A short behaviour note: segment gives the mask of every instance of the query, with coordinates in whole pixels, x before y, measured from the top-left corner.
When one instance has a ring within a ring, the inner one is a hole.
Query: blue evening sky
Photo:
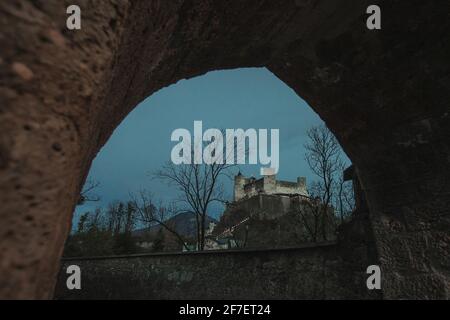
[[[101,185],[94,191],[102,199],[98,202],[89,202],[76,208],[75,222],[79,213],[91,210],[98,206],[106,207],[109,202],[117,200],[128,201],[130,192],[137,192],[143,188],[150,190],[155,197],[168,201],[175,196],[175,191],[159,182],[151,179],[150,174],[159,168],[170,159],[171,149],[177,143],[170,140],[172,131],[178,128],[186,128],[193,134],[193,120],[203,120],[203,131],[209,128],[280,129],[280,169],[277,176],[278,179],[295,181],[297,176],[306,176],[308,185],[314,178],[305,161],[303,145],[306,141],[306,132],[308,128],[323,123],[316,113],[290,88],[265,68],[246,68],[237,70],[214,71],[192,79],[180,81],[151,95],[136,107],[119,126],[94,160],[88,178],[98,181]],[[243,175],[259,177],[260,165],[247,165],[242,169]],[[233,181],[224,180],[225,188],[231,201]],[[221,206],[215,206],[209,214],[216,218],[221,212]]]

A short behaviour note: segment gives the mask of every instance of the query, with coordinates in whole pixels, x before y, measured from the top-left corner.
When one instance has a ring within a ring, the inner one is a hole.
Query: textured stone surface
[[[361,298],[374,299],[380,297],[366,289],[365,274],[348,272],[339,256],[337,245],[327,245],[294,249],[235,252],[217,252],[170,254],[153,254],[133,257],[129,256],[103,259],[63,260],[55,293],[55,299],[345,299],[356,299]],[[68,290],[66,286],[67,275],[66,269],[71,264],[79,265],[82,275],[81,290]]]
[[[60,257],[76,200],[93,158],[122,119],[143,99],[157,90],[181,79],[199,75],[211,70],[242,67],[266,66],[310,104],[336,135],[357,168],[367,197],[376,245],[384,277],[383,290],[385,298],[448,298],[450,294],[449,214],[450,202],[450,67],[450,25],[448,1],[376,1],[382,8],[382,31],[370,31],[365,28],[366,8],[372,1],[359,0],[339,1],[329,0],[279,1],[210,1],[78,0],[83,16],[81,32],[65,30],[66,8],[73,1],[11,0],[0,2],[0,235],[0,298],[45,298],[51,296]]]

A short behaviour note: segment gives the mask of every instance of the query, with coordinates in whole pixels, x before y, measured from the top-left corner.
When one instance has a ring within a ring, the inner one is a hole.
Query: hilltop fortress
[[[243,247],[252,248],[293,246],[307,240],[308,234],[305,223],[310,221],[314,203],[310,199],[307,189],[305,177],[298,177],[296,182],[277,180],[275,174],[265,175],[258,179],[251,177],[246,177],[239,172],[234,178],[234,198],[232,202],[228,203],[222,216],[213,233],[213,238],[220,243],[212,248],[222,248]],[[302,217],[307,220],[299,221],[299,212],[303,213]],[[223,242],[227,242],[225,246],[221,246]]]
[[[271,195],[298,195],[308,197],[308,193],[306,187],[306,177],[298,177],[296,182],[276,180],[276,175],[264,175],[261,179],[256,179],[253,177],[247,178],[239,172],[235,177],[234,182],[234,202],[244,199],[248,199],[256,195],[262,194]]]

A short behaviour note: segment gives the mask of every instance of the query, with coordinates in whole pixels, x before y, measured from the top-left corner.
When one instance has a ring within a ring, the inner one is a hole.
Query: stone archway
[[[66,8],[72,1],[16,1],[0,3],[0,198],[0,298],[51,298],[63,244],[68,232],[75,202],[93,159],[120,121],[145,97],[163,87],[182,79],[217,69],[259,66],[266,66],[307,101],[333,131],[356,166],[368,200],[383,277],[384,298],[448,298],[450,289],[449,233],[450,183],[450,145],[449,85],[450,25],[446,1],[438,2],[409,1],[405,2],[377,1],[383,10],[382,31],[370,31],[365,27],[366,9],[371,1],[296,0],[282,2],[253,0],[228,2],[200,0],[170,1],[134,1],[112,0],[93,3],[87,0],[76,1],[82,9],[82,31],[65,30]]]

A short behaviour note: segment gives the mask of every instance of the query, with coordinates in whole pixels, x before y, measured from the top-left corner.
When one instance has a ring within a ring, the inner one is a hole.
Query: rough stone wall
[[[450,298],[450,172],[449,168],[450,140],[450,115],[448,107],[450,99],[450,64],[447,58],[450,53],[450,20],[448,16],[448,2],[442,1],[429,2],[411,1],[377,1],[382,9],[383,31],[376,33],[361,29],[357,20],[349,21],[352,27],[336,36],[329,35],[311,47],[309,63],[298,63],[299,51],[295,49],[305,45],[305,37],[285,53],[285,63],[278,62],[268,67],[310,103],[334,133],[358,170],[362,185],[367,197],[376,245],[384,278],[384,297],[390,299],[409,298],[413,299]],[[323,25],[322,33],[328,24],[336,24],[338,17],[334,16]],[[360,10],[361,2],[346,10]]]
[[[327,245],[279,250],[213,252],[173,254],[156,254],[132,257],[120,257],[100,259],[63,260],[54,299],[331,299],[380,298],[365,288],[365,274],[357,272],[345,275],[344,265],[338,254],[338,247],[334,244]],[[70,290],[66,288],[66,267],[73,264],[78,265],[81,269],[81,290]]]
[[[100,114],[110,119],[109,113],[114,112],[107,107],[103,108],[107,89],[112,80],[112,70],[128,6],[128,1],[95,1],[95,10],[83,10],[83,32],[71,32],[66,29],[66,7],[74,1],[34,1],[12,0],[0,2],[0,233],[0,298],[48,298],[53,290],[55,277],[64,242],[70,229],[71,215],[92,159],[104,141],[100,133],[103,121],[98,120]],[[82,8],[90,7],[94,1],[76,0]]]
[[[374,1],[366,0],[337,1],[333,0],[286,1],[258,0],[235,1],[77,0],[83,11],[82,31],[73,33],[65,29],[66,8],[72,1],[11,0],[0,2],[0,200],[0,298],[46,298],[51,294],[64,241],[69,230],[72,212],[92,160],[122,119],[142,100],[154,92],[181,79],[196,76],[212,70],[242,67],[266,66],[310,104],[335,134],[357,169],[367,198],[375,241],[384,278],[384,298],[448,298],[450,294],[450,144],[450,63],[450,23],[447,0],[376,1],[382,9],[382,31],[370,31],[365,27],[366,9]]]

